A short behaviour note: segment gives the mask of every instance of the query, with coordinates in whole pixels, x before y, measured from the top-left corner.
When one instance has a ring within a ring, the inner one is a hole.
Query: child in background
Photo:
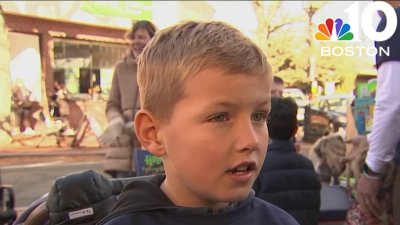
[[[297,131],[297,104],[290,98],[272,98],[271,105],[271,111],[268,117],[268,129],[271,141],[268,147],[268,155],[265,160],[260,173],[253,187],[258,197],[277,206],[291,214],[301,225],[317,225],[320,208],[320,193],[321,185],[312,163],[309,159],[296,152],[295,144],[291,141]]]

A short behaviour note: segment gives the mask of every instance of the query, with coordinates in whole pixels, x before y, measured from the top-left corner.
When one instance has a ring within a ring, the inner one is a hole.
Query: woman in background
[[[114,177],[124,177],[135,176],[135,169],[133,157],[133,151],[134,147],[134,143],[138,143],[133,130],[133,122],[135,114],[139,106],[139,101],[137,81],[137,60],[146,45],[155,34],[156,28],[151,22],[144,20],[135,22],[125,36],[129,43],[129,49],[126,53],[122,61],[118,62],[115,68],[109,99],[106,106],[106,116],[109,123],[107,128],[100,138],[102,145],[109,147],[116,147],[109,151],[104,165],[105,171]]]

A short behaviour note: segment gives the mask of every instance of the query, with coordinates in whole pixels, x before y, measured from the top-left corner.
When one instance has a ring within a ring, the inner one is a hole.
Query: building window
[[[111,86],[114,67],[116,63],[122,59],[123,55],[126,51],[127,47],[126,45],[105,43],[89,41],[62,39],[54,39],[54,80],[61,84],[64,84],[71,93],[76,95],[92,93],[90,91],[95,91],[107,99]]]

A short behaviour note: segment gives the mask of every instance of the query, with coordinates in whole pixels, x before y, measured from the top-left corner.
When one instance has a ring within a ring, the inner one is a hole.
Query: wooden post
[[[40,43],[41,61],[42,69],[41,76],[42,102],[41,102],[44,109],[44,113],[48,118],[49,116],[49,105],[48,96],[52,95],[53,89],[53,85],[54,75],[53,77],[54,72],[52,63],[54,58],[53,47],[53,42],[52,38],[49,33],[48,34],[47,32],[40,35]]]

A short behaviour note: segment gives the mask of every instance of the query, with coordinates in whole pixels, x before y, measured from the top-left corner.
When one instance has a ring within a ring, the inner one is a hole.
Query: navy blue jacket
[[[375,44],[376,48],[382,47],[386,50],[387,47],[390,47],[390,53],[388,57],[384,54],[381,55],[377,54],[376,57],[376,63],[377,69],[383,62],[390,61],[400,61],[400,7],[399,7],[395,9],[395,10],[397,17],[397,27],[394,34],[388,40],[382,41],[376,41]],[[380,21],[377,28],[377,31],[383,31],[386,26],[387,21],[385,16]]]
[[[218,212],[214,212],[207,208],[188,208],[175,206],[159,188],[166,176],[156,176],[151,182],[141,181],[134,181],[127,185],[121,194],[117,204],[112,213],[102,220],[98,225],[120,225],[124,224],[145,225],[175,225],[179,224],[186,225],[222,225],[226,224],[233,225],[293,225],[298,224],[293,217],[282,210],[258,198],[254,197],[254,192],[251,192],[247,198],[243,201],[234,203]]]
[[[274,141],[268,145],[268,152],[261,171],[253,187],[256,193],[256,196],[283,209],[290,214],[302,225],[316,225],[318,221],[320,206],[320,193],[321,185],[318,177],[314,170],[313,164],[310,160],[296,152],[294,143],[290,141]]]

